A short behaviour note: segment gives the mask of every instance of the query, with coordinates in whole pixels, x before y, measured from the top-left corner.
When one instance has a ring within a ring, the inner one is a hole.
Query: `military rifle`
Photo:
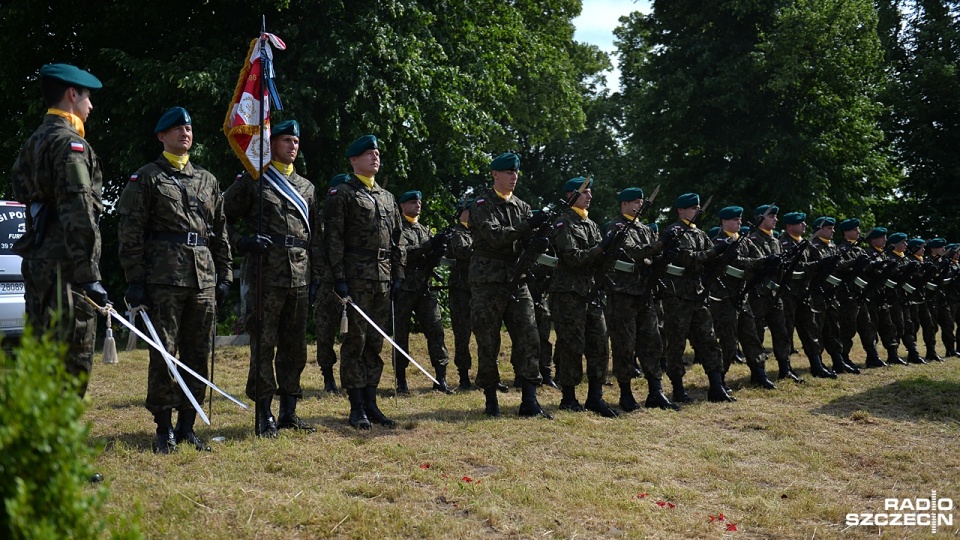
[[[664,234],[668,237],[664,242],[663,250],[655,257],[651,266],[644,280],[644,288],[642,300],[644,302],[648,301],[653,292],[654,288],[659,286],[660,282],[668,267],[676,257],[668,253],[677,246],[681,234],[685,234],[696,229],[683,229],[678,226],[670,228]],[[705,211],[710,205],[713,199],[712,195],[701,207],[695,215],[690,221],[691,225],[696,225],[703,216]]]

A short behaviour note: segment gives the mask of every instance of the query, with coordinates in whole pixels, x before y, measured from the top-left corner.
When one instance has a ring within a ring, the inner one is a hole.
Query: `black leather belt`
[[[207,246],[209,241],[207,236],[201,236],[201,233],[193,232],[182,233],[164,232],[149,232],[147,238],[150,240],[157,240],[188,245],[189,246]]]
[[[294,247],[305,248],[309,245],[307,240],[300,239],[290,235],[271,235],[270,237],[274,244],[289,248]]]
[[[391,257],[391,251],[387,249],[373,249],[357,247],[346,247],[344,251],[349,254],[366,256],[378,260],[389,260]]]

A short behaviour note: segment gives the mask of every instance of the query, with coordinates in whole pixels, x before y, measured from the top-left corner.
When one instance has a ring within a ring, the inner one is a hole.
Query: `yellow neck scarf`
[[[469,228],[469,223],[464,221],[460,221],[460,222],[465,228]]]
[[[290,176],[294,171],[294,164],[286,164],[279,162],[275,160],[271,160],[271,164],[279,171],[286,176]]]
[[[682,222],[686,224],[691,228],[695,229],[697,228],[696,224],[689,220],[683,219],[681,219]]]
[[[65,118],[70,122],[73,127],[77,130],[81,137],[85,137],[84,123],[78,116],[69,112],[54,108],[48,108],[47,113]]]
[[[495,187],[494,189],[495,193],[504,200],[509,201],[512,196],[512,192],[504,193],[499,192]]]
[[[368,177],[357,174],[354,175],[369,189],[372,189],[375,182],[375,177]]]
[[[577,207],[571,207],[571,209],[577,213],[582,219],[586,220],[588,217],[588,212],[586,209],[582,209]]]
[[[168,152],[163,150],[163,155],[171,165],[173,167],[178,171],[182,171],[189,161],[189,155],[185,153],[182,157]]]
[[[412,224],[417,224],[418,222],[419,216],[408,216],[405,214],[403,214],[403,218],[408,222]]]

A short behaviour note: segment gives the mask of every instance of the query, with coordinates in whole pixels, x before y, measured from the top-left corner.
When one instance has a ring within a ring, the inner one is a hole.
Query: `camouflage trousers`
[[[449,356],[445,343],[445,339],[437,297],[436,293],[431,291],[418,293],[414,291],[401,291],[398,295],[394,306],[395,326],[395,334],[394,341],[405,351],[409,352],[409,337],[411,325],[411,317],[415,316],[418,324],[427,341],[429,355],[433,367],[446,366],[449,362]],[[398,372],[408,367],[409,361],[401,355],[396,355],[396,368]]]
[[[380,355],[384,341],[382,335],[369,325],[351,306],[348,310],[348,330],[342,341],[340,352],[340,370],[341,386],[346,389],[379,386],[384,364]],[[348,285],[353,302],[384,331],[389,332],[391,303],[387,283],[364,280],[351,280]]]
[[[582,382],[584,373],[583,358],[586,357],[586,373],[588,382],[605,382],[609,356],[606,323],[602,307],[590,304],[584,296],[575,292],[551,292],[549,296],[549,305],[552,319],[557,335],[554,362],[556,366],[556,383],[562,387],[576,386]]]
[[[714,329],[713,321],[709,309],[698,300],[688,300],[675,296],[666,296],[662,299],[664,312],[663,329],[666,342],[665,347],[667,364],[666,369],[668,377],[672,380],[681,380],[687,370],[684,360],[684,352],[688,338],[695,352],[695,357],[700,360],[706,373],[721,372],[723,368],[720,347]]]
[[[506,289],[506,284],[498,283],[473,283],[472,288],[473,299],[471,314],[471,320],[477,342],[478,369],[475,383],[483,389],[492,388],[501,381],[497,362],[501,344],[501,327],[505,325],[513,348],[511,359],[516,376],[538,385],[543,381],[539,369],[539,342],[535,317],[533,299],[526,285],[522,285],[511,292]]]
[[[742,311],[734,298],[726,298],[718,300],[710,299],[710,310],[721,351],[724,374],[736,360],[738,345],[742,348],[747,364],[752,367],[763,366],[764,360],[762,344],[756,332],[756,324],[752,310],[747,303]]]
[[[548,305],[549,301],[549,294],[545,299],[540,302],[536,302],[534,306],[535,312],[535,317],[539,339],[539,345],[540,349],[539,358],[539,368],[541,373],[548,372],[552,372],[554,368],[553,351],[553,347],[550,340],[552,327],[551,324],[552,319],[551,315],[551,311]]]
[[[251,337],[251,355],[245,394],[251,399],[257,401],[277,395],[302,397],[301,376],[306,364],[307,351],[306,330],[308,295],[307,287],[284,287],[264,286],[262,297],[262,323],[258,322],[256,285],[245,291],[245,329]],[[257,336],[259,330],[259,347]]]
[[[659,360],[663,353],[663,346],[658,323],[657,310],[652,299],[643,300],[641,296],[617,293],[608,293],[607,298],[608,328],[614,375],[618,382],[629,384],[633,375],[632,370],[634,358],[638,357],[646,380],[659,380],[663,377]]]
[[[204,377],[208,377],[208,361],[212,352],[215,318],[215,292],[213,287],[200,290],[194,288],[169,285],[147,284],[147,302],[150,308],[148,312],[162,344],[168,353],[175,356],[185,365]],[[190,403],[169,371],[163,357],[158,351],[151,349],[148,373],[148,387],[145,406],[153,414],[175,408],[179,410],[192,408]],[[202,405],[206,388],[205,384],[180,370],[187,387],[198,403]]]
[[[317,362],[320,367],[333,367],[337,361],[335,346],[336,336],[339,329],[339,325],[344,307],[332,290],[333,284],[329,282],[321,282],[318,288],[317,297],[314,307],[314,314],[317,342]]]
[[[85,395],[92,368],[97,322],[97,312],[86,300],[83,291],[61,280],[60,261],[49,259],[23,259],[21,266],[25,289],[24,297],[25,301],[26,323],[32,327],[34,334],[38,338],[48,331],[53,330],[57,340],[67,345],[68,349],[64,359],[66,372],[78,379],[78,392],[81,398]],[[55,320],[54,313],[62,314]],[[53,328],[54,320],[58,321],[57,326]]]
[[[457,288],[451,287],[449,291],[449,306],[452,330],[454,337],[454,362],[458,370],[469,370],[472,366],[472,355],[470,349],[470,341],[472,333],[471,318],[471,289]]]
[[[870,312],[865,305],[860,303],[857,297],[850,295],[846,296],[841,295],[839,308],[840,338],[844,356],[848,357],[853,345],[854,337],[859,333],[861,345],[869,358],[877,356],[876,342],[877,334],[875,323],[871,318]]]
[[[769,328],[771,335],[772,347],[774,355],[778,362],[788,361],[792,351],[792,336],[788,335],[785,323],[785,315],[782,302],[779,298],[768,295],[750,293],[748,297],[750,306],[753,313],[757,336],[762,344],[765,334],[764,327]]]

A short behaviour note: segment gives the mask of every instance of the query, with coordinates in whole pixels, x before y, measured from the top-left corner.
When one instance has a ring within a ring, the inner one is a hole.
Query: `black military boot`
[[[751,372],[751,383],[755,384],[764,389],[772,390],[777,389],[775,385],[769,378],[765,370],[765,367],[761,364],[754,365],[750,365],[749,368]]]
[[[265,438],[278,438],[278,430],[275,418],[272,414],[271,410],[272,402],[272,397],[261,399],[257,404],[257,411],[256,432],[258,437]]]
[[[928,362],[922,357],[920,355],[916,348],[914,348],[908,352],[907,362],[913,364],[927,364]]]
[[[333,366],[321,366],[321,371],[324,381],[324,391],[330,393],[338,393],[339,391],[335,381],[333,370]]]
[[[473,386],[470,380],[469,373],[469,369],[458,369],[459,379],[459,389],[464,391],[471,390]]]
[[[439,365],[435,367],[435,374],[438,382],[433,384],[433,390],[435,390],[447,394],[452,394],[453,392],[449,387],[446,380],[447,365]]]
[[[397,424],[392,420],[386,417],[380,410],[377,405],[377,388],[374,386],[368,386],[363,389],[363,399],[364,409],[370,422],[382,425],[386,427],[393,427]]]
[[[485,403],[485,407],[484,414],[490,417],[500,417],[501,415],[497,393],[498,389],[497,385],[484,389]]]
[[[778,380],[790,379],[797,383],[804,383],[805,381],[794,372],[789,359],[784,360],[778,360],[778,365],[779,369],[778,376]]]
[[[316,432],[316,428],[310,424],[303,421],[296,413],[297,397],[295,396],[284,395],[279,397],[279,413],[277,423],[278,429],[293,429],[311,433]]]
[[[367,430],[371,429],[371,424],[367,416],[364,405],[363,397],[364,389],[358,388],[348,388],[347,392],[350,404],[350,412],[348,420],[349,424],[353,427],[362,430]]]
[[[542,386],[558,389],[558,386],[553,377],[549,368],[545,368],[540,370],[542,378]]]
[[[680,410],[680,406],[678,404],[671,402],[663,392],[661,380],[659,379],[648,379],[648,394],[644,406],[647,408],[654,408]]]
[[[925,360],[931,361],[942,362],[943,358],[938,355],[934,347],[928,347],[926,351]]]
[[[568,410],[572,412],[582,412],[585,410],[576,397],[576,386],[561,386],[561,400],[559,405],[559,409],[564,410]]]
[[[908,364],[903,358],[899,357],[898,351],[898,347],[892,347],[887,349],[888,354],[888,358],[887,363],[891,365],[895,364],[907,366]]]
[[[174,430],[175,440],[177,444],[183,443],[185,441],[194,446],[197,451],[204,452],[202,451],[210,452],[212,448],[196,436],[194,429],[194,424],[198,413],[191,407],[190,409],[180,410],[178,414],[178,418],[176,426]]]
[[[734,402],[738,400],[733,397],[723,388],[722,381],[722,373],[718,371],[712,371],[714,372],[707,373],[710,385],[708,392],[708,400],[711,402]]]
[[[682,378],[670,378],[673,390],[673,403],[689,403],[693,401],[692,399],[686,391],[683,383]]]
[[[603,398],[603,381],[590,381],[588,384],[588,395],[584,405],[586,409],[606,418],[614,418],[619,416],[619,412],[609,407]]]
[[[877,353],[872,353],[866,358],[865,365],[866,368],[877,368],[888,367],[888,364],[881,359]]]
[[[535,384],[527,380],[523,380],[521,388],[522,392],[521,403],[518,410],[518,415],[522,417],[528,417],[541,416],[547,419],[552,419],[553,417],[545,411],[538,402],[536,393],[537,387]]]
[[[632,391],[631,382],[619,382],[620,393],[619,406],[625,412],[631,412],[641,408],[640,404],[636,401]]]
[[[396,374],[396,378],[397,388],[396,390],[398,395],[409,395],[409,390],[406,377],[406,372],[405,368],[398,368]]]
[[[155,452],[162,454],[169,454],[177,452],[178,449],[172,424],[172,410],[165,410],[158,413],[154,414],[154,420],[157,426],[156,431],[157,438]]]
[[[837,374],[831,370],[827,369],[823,364],[821,356],[817,355],[809,358],[810,366],[810,375],[816,378],[826,378],[835,379],[837,378]]]

